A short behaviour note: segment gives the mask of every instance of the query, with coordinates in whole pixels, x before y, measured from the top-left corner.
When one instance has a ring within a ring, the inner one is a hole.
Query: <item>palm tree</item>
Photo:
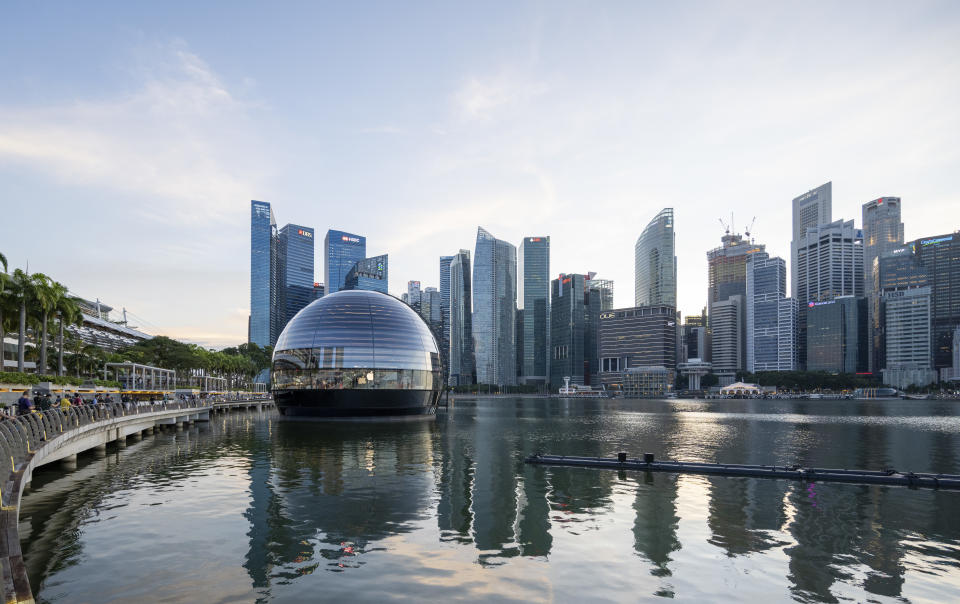
[[[17,364],[18,372],[24,372],[27,310],[28,303],[32,304],[34,299],[34,284],[29,274],[19,269],[15,269],[11,283],[12,287],[13,296],[19,306],[18,353]]]
[[[66,295],[66,288],[58,283],[53,284],[63,288],[64,294],[58,299],[55,311],[58,318],[58,343],[57,376],[62,376],[64,371],[63,359],[64,353],[64,323],[71,325],[78,325],[82,324],[82,314],[74,296]]]
[[[4,306],[7,301],[6,290],[6,285],[10,275],[7,274],[8,266],[6,257],[0,252],[0,264],[4,268],[0,275],[0,372],[5,371],[5,359],[4,348],[5,336],[4,313]]]
[[[40,354],[37,369],[37,374],[46,374],[47,366],[48,320],[50,312],[55,309],[58,298],[66,294],[66,288],[41,273],[36,273],[30,277],[34,284],[34,297],[39,315],[41,326]]]

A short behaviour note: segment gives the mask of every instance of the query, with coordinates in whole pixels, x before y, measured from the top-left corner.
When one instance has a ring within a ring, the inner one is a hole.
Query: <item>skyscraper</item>
[[[713,371],[720,379],[720,386],[726,386],[735,380],[736,372],[745,368],[746,336],[744,295],[738,294],[729,296],[724,300],[715,302],[711,307],[709,319],[711,331],[711,352]]]
[[[441,256],[439,267],[439,285],[440,299],[441,325],[439,345],[440,345],[441,361],[444,373],[444,383],[448,383],[449,367],[450,325],[450,264],[455,256]]]
[[[472,307],[471,264],[470,251],[461,249],[450,262],[450,334],[449,357],[449,384],[453,386],[472,384],[476,382],[472,325]]]
[[[280,305],[282,309],[281,330],[292,317],[314,299],[314,232],[313,228],[292,224],[288,224],[279,230],[278,240],[279,266],[281,270],[282,284]]]
[[[672,208],[665,208],[659,212],[647,226],[638,238],[635,245],[635,306],[656,306],[663,305],[677,307],[677,264],[675,248],[674,216]]]
[[[345,277],[342,290],[369,290],[388,294],[388,254],[359,260],[350,270]]]
[[[746,367],[748,372],[771,371],[792,371],[796,369],[797,352],[796,347],[796,301],[786,297],[786,262],[780,257],[769,257],[765,252],[753,254],[747,265],[746,302]]]
[[[588,289],[595,289],[600,292],[601,306],[602,311],[614,310],[614,281],[609,279],[596,279],[596,273],[588,273],[588,280],[586,285]]]
[[[421,305],[421,285],[420,281],[414,281],[412,280],[407,283],[408,304],[419,312]]]
[[[885,363],[882,370],[884,384],[903,389],[911,385],[925,386],[937,381],[937,372],[932,369],[932,321],[931,288],[927,286],[884,293],[881,308],[884,314],[885,352]]]
[[[654,306],[603,310],[599,314],[599,360],[600,382],[608,387],[623,383],[627,370],[645,367],[663,367],[671,376],[675,374],[676,356],[676,309],[668,306]]]
[[[795,275],[797,279],[794,296],[798,303],[798,342],[801,368],[806,367],[807,340],[807,311],[810,302],[828,301],[841,296],[863,297],[863,231],[855,228],[853,219],[845,222],[841,219],[830,223],[807,228],[806,232],[796,243],[794,250],[797,259]],[[864,315],[864,332],[866,328],[866,315]],[[867,356],[862,359],[866,367]]]
[[[555,389],[563,385],[568,376],[571,384],[593,385],[599,372],[599,327],[601,299],[599,290],[587,288],[588,276],[580,274],[562,274],[551,282],[550,375],[550,386]]]
[[[808,302],[807,368],[811,371],[825,371],[835,373],[856,373],[866,370],[866,338],[864,332],[866,325],[866,305],[864,299],[851,296],[839,296],[829,300],[818,302]]]
[[[882,346],[881,336],[880,295],[873,287],[877,277],[874,273],[878,268],[877,260],[879,256],[903,245],[904,235],[904,226],[901,220],[901,202],[899,197],[884,197],[862,204],[862,220],[864,243],[864,295],[867,299],[868,327],[868,339],[869,371],[877,371],[882,368],[876,365],[874,357],[879,356],[879,350]]]
[[[754,254],[765,253],[765,246],[744,240],[742,236],[728,232],[721,237],[722,246],[707,252],[708,266],[708,325],[712,333],[710,357],[715,371],[729,377],[746,368],[746,332],[745,309],[747,270],[747,262]],[[716,304],[723,304],[722,311],[714,312]],[[725,303],[736,296],[737,302]],[[734,351],[730,346],[738,346]]]
[[[327,232],[324,241],[324,280],[327,294],[335,293],[344,287],[345,278],[352,268],[359,262],[366,259],[366,237],[332,229]]]
[[[520,367],[520,382],[526,384],[546,384],[548,379],[548,362],[550,307],[550,288],[549,269],[550,239],[548,235],[538,237],[525,237],[521,243],[518,255],[518,302],[519,316],[522,323],[518,328],[519,340],[518,346],[521,356],[518,360]]]
[[[516,317],[516,248],[510,243],[497,239],[481,227],[477,235],[473,271],[473,332],[477,381],[482,384],[499,385],[516,385],[515,321]]]
[[[802,305],[806,302],[797,294],[798,280],[797,247],[800,239],[804,237],[808,228],[832,222],[832,182],[828,182],[793,199],[792,204],[791,274],[791,294]]]
[[[272,345],[279,333],[275,328],[278,296],[277,279],[277,227],[270,203],[251,200],[251,283],[250,312],[248,340],[262,347]]]

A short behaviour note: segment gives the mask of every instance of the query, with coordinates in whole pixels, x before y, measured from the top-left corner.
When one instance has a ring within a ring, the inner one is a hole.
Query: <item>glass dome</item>
[[[286,326],[276,343],[273,356],[273,390],[438,390],[440,386],[440,366],[438,346],[426,323],[414,310],[396,298],[379,292],[359,290],[340,291],[315,301],[300,311]]]

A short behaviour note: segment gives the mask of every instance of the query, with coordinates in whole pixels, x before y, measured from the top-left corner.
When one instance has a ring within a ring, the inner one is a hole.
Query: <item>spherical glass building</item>
[[[426,323],[416,312],[400,300],[379,292],[359,290],[345,290],[320,298],[301,310],[285,327],[273,349],[272,386],[277,408],[282,415],[300,417],[345,417],[422,415],[434,413],[440,395],[441,376],[438,346]]]

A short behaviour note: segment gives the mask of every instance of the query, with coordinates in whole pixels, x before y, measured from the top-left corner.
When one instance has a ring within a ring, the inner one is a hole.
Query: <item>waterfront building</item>
[[[481,227],[478,231],[473,266],[473,322],[474,356],[478,383],[499,386],[516,384],[516,352],[515,347],[516,293],[516,248],[508,242],[498,239]]]
[[[744,295],[731,295],[724,300],[713,303],[709,319],[711,330],[711,352],[712,366],[720,381],[720,386],[725,386],[736,380],[736,372],[745,368],[745,354],[746,350],[745,341],[745,310]]]
[[[698,358],[690,358],[686,362],[678,364],[678,371],[684,376],[688,378],[687,390],[701,390],[701,378],[712,371],[712,364],[704,361]]]
[[[672,392],[676,372],[663,366],[642,366],[629,368],[623,372],[622,391],[624,398],[661,398]]]
[[[880,315],[880,294],[877,284],[878,257],[902,246],[904,241],[904,225],[901,221],[901,201],[899,197],[882,197],[862,205],[862,220],[864,243],[864,296],[867,300],[868,324],[869,337],[868,348],[869,361],[868,366],[870,372],[878,371],[881,367],[874,358],[880,354],[882,333],[881,326],[883,319]]]
[[[519,374],[519,383],[524,384],[546,384],[548,377],[548,360],[550,317],[550,236],[537,236],[523,238],[518,253],[518,267],[517,298],[518,306],[517,347]]]
[[[960,380],[960,325],[954,330],[953,341],[953,349],[952,380]]]
[[[461,249],[450,262],[450,314],[449,373],[448,382],[452,386],[476,384],[476,374],[474,362],[474,350],[472,330],[472,307],[471,264],[470,250]]]
[[[455,256],[441,256],[439,263],[439,282],[440,302],[441,324],[439,345],[440,345],[441,358],[444,374],[444,382],[447,383],[449,375],[450,318],[450,264]]]
[[[324,241],[324,279],[326,287],[326,294],[332,294],[343,289],[347,274],[359,262],[366,259],[366,237],[332,229],[327,232]]]
[[[677,263],[675,247],[674,215],[672,208],[664,208],[648,224],[638,238],[635,245],[635,306],[669,306],[677,308]]]
[[[598,329],[601,303],[599,290],[587,288],[588,276],[581,274],[561,274],[551,282],[550,343],[550,386],[555,389],[565,384],[564,378],[570,378],[570,384],[593,386],[599,368]]]
[[[808,334],[807,367],[809,371],[824,371],[834,373],[851,373],[865,372],[867,363],[866,312],[866,299],[852,296],[841,296],[830,300],[807,303]]]
[[[325,292],[325,288],[324,283],[314,282],[312,296],[312,300],[318,299],[323,297]]]
[[[364,290],[388,293],[388,255],[381,255],[361,260],[356,263],[345,276],[342,290]]]
[[[278,265],[281,281],[279,306],[282,311],[281,325],[285,326],[293,316],[314,299],[314,229],[300,225],[288,224],[279,230],[277,246],[278,254]]]
[[[599,315],[599,332],[600,382],[610,389],[624,384],[624,372],[631,368],[661,366],[672,372],[676,365],[676,308],[669,306],[646,306],[601,311]]]
[[[248,325],[248,340],[262,347],[273,345],[279,333],[281,318],[279,303],[280,296],[277,245],[278,234],[276,221],[270,203],[256,200],[251,200],[251,262],[250,285],[250,315]]]
[[[798,303],[798,343],[800,355],[800,369],[806,367],[807,343],[807,310],[810,302],[828,301],[843,296],[863,297],[863,231],[855,228],[853,220],[845,221],[841,219],[830,223],[807,228],[806,232],[796,243],[796,288],[793,293]],[[867,357],[862,360],[866,367]]]
[[[791,293],[802,305],[806,302],[798,293],[798,248],[800,240],[806,235],[807,229],[832,222],[832,182],[828,182],[793,199],[792,204],[791,272]]]
[[[764,252],[752,255],[747,265],[746,299],[746,368],[750,373],[761,371],[792,371],[796,369],[796,301],[786,297],[786,263],[782,258],[769,256]]]
[[[937,381],[937,372],[932,369],[932,317],[931,288],[927,286],[884,293],[882,308],[884,313],[885,353],[885,364],[882,371],[884,383],[892,387],[902,389],[912,385],[925,386]]]

